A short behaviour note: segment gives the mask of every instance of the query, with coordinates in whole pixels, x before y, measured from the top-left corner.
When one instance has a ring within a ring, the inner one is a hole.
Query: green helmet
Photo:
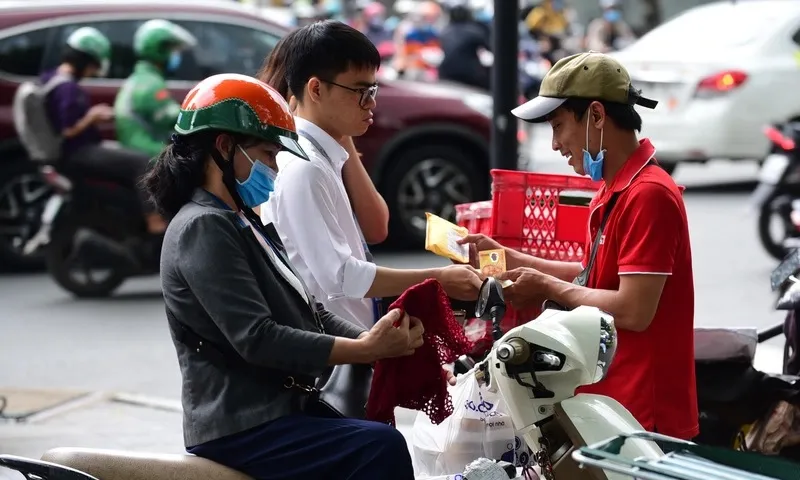
[[[168,61],[173,50],[178,47],[189,48],[193,47],[196,43],[195,37],[183,27],[163,19],[154,19],[146,22],[139,27],[134,35],[134,51],[139,58],[159,64],[163,64]]]
[[[67,45],[76,50],[87,54],[97,61],[100,66],[100,70],[99,74],[103,76],[107,74],[110,65],[111,49],[111,43],[107,37],[97,29],[93,27],[80,27],[67,37]]]

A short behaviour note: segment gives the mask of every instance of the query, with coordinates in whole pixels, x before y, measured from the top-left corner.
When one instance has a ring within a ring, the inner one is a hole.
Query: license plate
[[[678,94],[681,84],[657,82],[637,82],[636,87],[642,90],[642,95],[648,98],[651,98],[659,102],[657,110],[671,110],[677,107],[678,103]]]
[[[55,219],[62,206],[64,202],[64,196],[56,194],[50,197],[47,202],[43,211],[41,219],[43,225],[51,225]]]
[[[759,182],[772,185],[777,185],[780,181],[783,175],[790,163],[790,160],[788,156],[781,154],[772,154],[767,157],[759,173]]]

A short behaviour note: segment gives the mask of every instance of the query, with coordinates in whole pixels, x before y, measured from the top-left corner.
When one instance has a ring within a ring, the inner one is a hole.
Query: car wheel
[[[35,253],[29,256],[24,255],[22,251],[25,244],[38,231],[43,207],[53,191],[43,180],[35,164],[25,161],[15,161],[0,169],[0,190],[0,264],[11,270],[29,270],[44,268],[44,256],[42,252]]]
[[[403,149],[389,159],[390,165],[384,177],[382,190],[390,210],[390,239],[398,245],[412,246],[416,247],[424,244],[426,229],[426,211],[455,222],[455,205],[488,198],[488,175],[485,169],[478,166],[479,159],[474,154],[456,146],[448,144],[434,144]]]

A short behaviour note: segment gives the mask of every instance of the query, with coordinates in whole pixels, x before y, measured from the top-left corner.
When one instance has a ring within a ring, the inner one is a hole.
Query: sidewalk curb
[[[24,418],[20,421],[14,423],[36,423],[44,421],[56,416],[75,410],[89,406],[109,399],[110,395],[106,392],[92,392],[77,398],[33,414]]]
[[[183,412],[181,401],[159,397],[127,393],[117,393],[111,395],[109,400],[114,402],[167,411],[179,413]]]

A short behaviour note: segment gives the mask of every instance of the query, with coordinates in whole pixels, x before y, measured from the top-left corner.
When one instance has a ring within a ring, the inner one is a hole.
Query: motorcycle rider
[[[383,423],[346,418],[327,418],[304,412],[303,403],[313,402],[301,388],[287,388],[288,377],[299,386],[311,382],[331,365],[364,364],[409,353],[422,345],[423,327],[395,308],[367,331],[324,309],[305,287],[287,258],[273,225],[264,226],[252,210],[270,197],[279,168],[275,154],[286,149],[306,161],[289,107],[279,93],[252,77],[224,73],[203,80],[187,96],[175,128],[177,132],[145,179],[160,209],[173,218],[164,240],[161,273],[164,300],[183,379],[184,441],[188,452],[240,471],[254,479],[288,480],[301,478],[410,480],[415,477],[406,441],[398,430]],[[242,360],[227,364],[228,353]]]
[[[589,50],[598,51],[604,53],[617,50],[635,41],[636,35],[624,19],[622,9],[622,2],[619,0],[601,0],[600,5],[603,11],[602,16],[595,19],[590,22],[587,28],[586,41],[586,45]]]
[[[149,160],[148,156],[134,150],[104,146],[97,124],[112,120],[114,115],[113,108],[106,104],[91,105],[89,94],[80,84],[81,79],[105,75],[109,69],[111,57],[111,43],[105,35],[94,27],[81,27],[68,36],[59,67],[41,74],[41,81],[44,85],[57,74],[68,79],[56,87],[48,94],[45,103],[49,120],[57,131],[61,132],[63,139],[61,147],[61,161],[65,166],[79,169],[85,174],[93,174],[112,179],[116,179],[138,190],[147,222],[150,233],[162,233],[165,227],[160,216],[154,213],[147,193],[138,184],[139,178],[146,172]]]
[[[461,3],[453,5],[449,11],[450,22],[441,35],[441,42],[444,58],[438,69],[438,75],[440,80],[448,80],[472,86],[486,90],[490,89],[490,70],[481,63],[479,56],[480,49],[490,50],[490,41],[485,31],[475,20],[469,7]]]
[[[378,1],[374,1],[365,6],[361,14],[361,22],[360,29],[380,50],[386,42],[393,42],[392,33],[385,27],[386,13],[386,9],[384,5]]]
[[[437,24],[441,16],[441,7],[434,1],[425,1],[415,6],[415,10],[409,13],[409,23],[407,27],[397,29],[395,33],[396,49],[396,70],[411,79],[418,79],[423,75],[427,65],[422,56],[422,51],[428,48],[440,48],[440,39]]]
[[[117,136],[118,141],[125,147],[140,151],[152,158],[159,153],[168,140],[181,108],[167,89],[165,76],[180,67],[182,51],[195,45],[196,41],[193,35],[175,23],[160,19],[155,19],[146,22],[139,27],[134,35],[134,51],[138,59],[132,74],[127,78],[117,95],[114,107]]]

